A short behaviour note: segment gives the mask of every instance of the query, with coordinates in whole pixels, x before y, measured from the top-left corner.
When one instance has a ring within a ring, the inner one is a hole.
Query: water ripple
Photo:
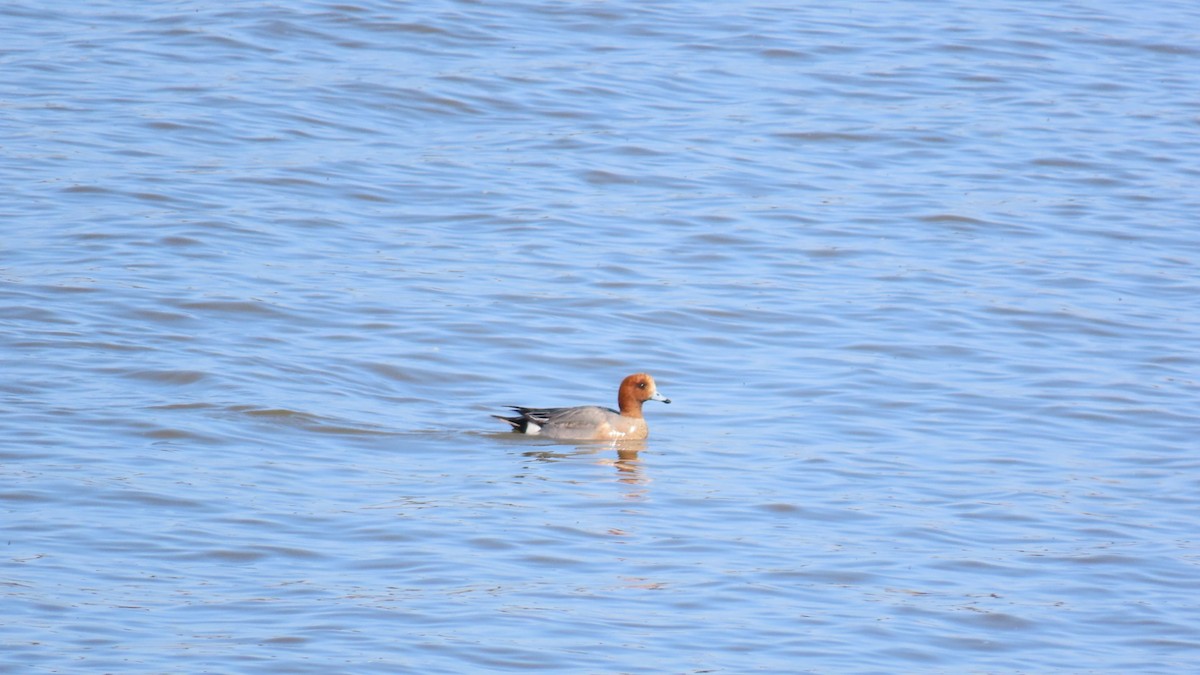
[[[10,620],[0,669],[241,670],[269,661],[286,671],[522,669],[674,672],[968,670],[1190,672],[1200,663],[1194,524],[1200,319],[1195,181],[1196,9],[1189,5],[950,6],[905,2],[859,10],[778,3],[293,4],[275,8],[198,3],[133,12],[110,3],[48,8],[16,3],[0,8],[5,27],[5,234],[0,260],[0,464],[8,569],[0,588]],[[642,444],[564,444],[512,435],[488,416],[508,405],[613,405],[622,375],[649,370],[675,403],[645,410],[653,435]]]

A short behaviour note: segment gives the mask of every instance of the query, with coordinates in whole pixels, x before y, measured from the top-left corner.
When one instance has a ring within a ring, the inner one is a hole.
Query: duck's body
[[[658,392],[653,378],[644,372],[627,376],[621,383],[618,394],[619,411],[599,406],[586,406],[551,408],[534,408],[510,406],[517,414],[513,416],[492,415],[511,425],[514,432],[540,436],[561,440],[635,440],[647,438],[648,428],[642,413],[642,403],[647,400],[655,400],[670,403],[668,399]]]

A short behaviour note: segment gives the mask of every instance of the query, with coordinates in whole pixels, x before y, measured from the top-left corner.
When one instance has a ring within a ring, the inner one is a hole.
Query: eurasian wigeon
[[[618,390],[619,411],[599,406],[586,406],[555,408],[532,408],[509,406],[517,415],[510,417],[492,415],[510,424],[514,432],[565,440],[582,440],[645,439],[648,434],[648,428],[642,413],[643,401],[654,400],[670,404],[670,400],[658,392],[655,381],[649,374],[637,373],[625,377]]]

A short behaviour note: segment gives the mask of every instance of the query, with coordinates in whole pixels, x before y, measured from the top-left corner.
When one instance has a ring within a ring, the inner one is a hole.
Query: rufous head
[[[618,404],[622,414],[637,417],[642,417],[641,409],[643,401],[654,400],[670,404],[670,400],[658,392],[655,381],[648,373],[637,373],[627,376],[621,383],[618,395]]]

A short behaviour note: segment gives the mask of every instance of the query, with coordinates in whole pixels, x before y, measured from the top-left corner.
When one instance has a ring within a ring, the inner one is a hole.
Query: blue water
[[[7,3],[0,20],[0,672],[563,672],[600,673],[1189,672],[1200,668],[1200,316],[1200,8],[1191,3],[996,3],[462,2],[425,3]],[[614,405],[617,382],[650,371],[673,404],[646,403],[651,438],[636,446],[555,443],[509,434],[491,415],[510,405]]]

